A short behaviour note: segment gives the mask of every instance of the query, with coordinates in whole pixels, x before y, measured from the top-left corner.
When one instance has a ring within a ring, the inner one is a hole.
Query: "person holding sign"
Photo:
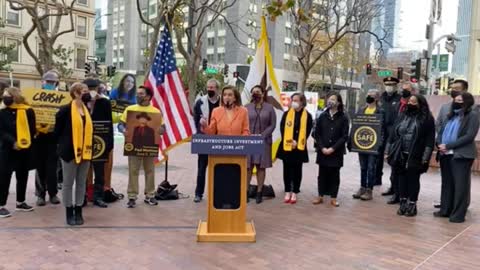
[[[86,187],[86,180],[89,167],[93,152],[93,123],[88,109],[86,105],[91,99],[90,92],[87,85],[80,83],[74,83],[70,88],[70,94],[73,100],[70,104],[62,107],[56,115],[56,122],[54,132],[56,138],[58,142],[58,154],[61,160],[63,175],[63,202],[66,208],[66,220],[68,225],[82,225],[84,221],[82,213],[82,206],[84,202]],[[73,186],[75,182],[75,201],[73,201]]]
[[[300,191],[302,177],[303,163],[309,162],[307,146],[307,140],[311,133],[313,123],[312,122],[312,117],[305,108],[307,103],[304,95],[300,93],[296,93],[291,96],[291,102],[290,109],[282,115],[280,127],[282,139],[278,150],[277,157],[283,161],[283,174],[285,190],[285,194],[284,203],[296,204],[297,200],[297,195]]]
[[[249,156],[247,165],[248,169],[247,173],[248,183],[250,186],[254,166],[256,169],[257,186],[256,201],[257,204],[261,203],[263,199],[262,190],[266,176],[266,168],[272,168],[272,133],[274,132],[276,125],[276,116],[274,107],[265,101],[266,97],[266,92],[261,84],[253,87],[251,91],[252,97],[252,102],[246,106],[249,115],[250,133],[260,135],[265,140],[265,149],[264,154]]]
[[[100,83],[99,79],[87,79],[83,82],[88,86],[92,100],[86,103],[86,104],[91,116],[94,126],[95,141],[100,140],[95,144],[94,142],[94,147],[98,147],[100,149],[94,149],[94,157],[92,161],[92,165],[95,177],[93,204],[101,208],[105,208],[108,206],[104,201],[105,166],[106,161],[110,152],[113,148],[113,133],[112,114],[110,102],[107,98],[102,97],[100,92],[98,92]]]
[[[385,133],[383,130],[381,135],[379,133],[381,139],[380,146],[380,153],[376,152],[377,153],[363,152],[358,153],[361,170],[361,186],[357,192],[353,196],[354,199],[368,200],[372,200],[373,196],[373,188],[376,182],[377,178],[377,171],[378,159],[383,157],[383,137]],[[368,115],[378,114],[382,115],[382,122],[383,120],[384,112],[381,107],[378,106],[379,97],[380,97],[378,89],[372,89],[368,91],[366,99],[367,106],[360,110],[359,114],[363,114]],[[382,169],[382,167],[378,167],[378,169]],[[380,125],[383,127],[383,123]]]
[[[332,93],[327,96],[327,107],[317,120],[314,133],[316,137],[317,147],[317,155],[316,162],[319,166],[318,185],[318,192],[319,196],[313,202],[315,205],[323,203],[323,197],[328,194],[331,198],[331,205],[338,207],[339,205],[337,198],[340,182],[340,170],[343,166],[344,156],[346,152],[345,147],[348,139],[349,125],[349,121],[347,116],[344,111],[344,107],[342,97],[336,93]]]
[[[9,193],[9,188],[13,172],[15,172],[17,181],[16,190],[16,211],[31,211],[34,209],[25,202],[28,176],[31,166],[30,162],[32,153],[31,151],[33,138],[36,132],[35,114],[32,108],[26,102],[18,88],[8,88],[3,92],[2,99],[2,104],[0,104],[0,194],[0,217],[2,218],[11,216],[10,212],[5,208]]]
[[[133,208],[136,206],[136,202],[139,191],[138,182],[140,168],[143,164],[145,175],[145,197],[144,202],[150,206],[159,205],[154,195],[155,193],[155,157],[137,156],[128,156],[129,176],[127,194],[128,192],[128,197],[127,208]],[[139,112],[140,114],[136,115],[144,115],[150,113],[160,114],[160,111],[151,104],[151,101],[153,97],[153,90],[147,86],[140,86],[137,91],[136,99],[138,104],[127,107],[120,119],[120,122],[117,129],[127,137],[127,129],[132,128],[127,125],[127,118],[128,112]],[[163,126],[158,130],[161,135],[164,131],[164,127]],[[141,116],[145,120],[149,119]],[[134,130],[134,138],[135,134],[136,130]]]
[[[202,117],[200,120],[201,129],[205,134],[214,135],[227,135],[231,136],[240,135],[250,135],[248,116],[248,112],[246,108],[242,106],[240,92],[233,86],[227,85],[222,90],[220,102],[221,106],[216,108],[212,111],[211,119],[209,125],[206,118]]]
[[[400,206],[397,212],[398,215],[413,216],[417,215],[417,204],[420,187],[420,176],[428,170],[429,164],[435,141],[435,123],[426,100],[422,95],[415,94],[410,97],[408,103],[406,111],[400,117],[393,129],[386,147],[387,162],[391,165],[399,181]]]

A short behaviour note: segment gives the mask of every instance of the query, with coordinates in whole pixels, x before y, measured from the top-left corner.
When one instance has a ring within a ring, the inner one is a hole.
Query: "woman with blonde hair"
[[[9,188],[13,172],[15,173],[17,179],[16,192],[17,201],[16,206],[16,211],[32,211],[34,208],[25,203],[25,198],[29,171],[31,167],[30,161],[33,137],[36,133],[35,122],[35,114],[32,108],[26,103],[25,99],[21,94],[20,89],[12,87],[7,89],[2,93],[3,100],[0,106],[0,197],[0,217],[7,217],[11,216],[10,212],[5,208],[9,193]]]
[[[86,189],[86,179],[92,156],[93,125],[89,111],[85,104],[91,101],[91,96],[87,85],[80,83],[74,83],[70,89],[70,94],[73,99],[71,103],[62,107],[56,115],[56,120],[54,133],[58,142],[58,147],[57,151],[62,163],[63,175],[63,202],[66,208],[66,219],[68,225],[82,225],[84,222],[82,214],[82,207],[84,200]],[[75,202],[73,202],[73,185],[75,182]]]

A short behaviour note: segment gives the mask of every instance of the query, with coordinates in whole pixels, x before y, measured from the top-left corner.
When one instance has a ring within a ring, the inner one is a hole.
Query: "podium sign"
[[[382,119],[382,115],[378,114],[355,114],[352,119],[351,140],[352,147],[351,151],[361,153],[378,154],[378,150],[381,145],[382,141],[382,125],[381,127]]]
[[[262,137],[258,136],[217,136],[197,135],[192,138],[192,153],[197,154],[209,154],[208,167],[208,218],[206,222],[200,221],[197,232],[197,241],[202,242],[255,242],[256,235],[253,222],[246,222],[247,164],[247,155],[258,154],[264,153],[264,141]]]

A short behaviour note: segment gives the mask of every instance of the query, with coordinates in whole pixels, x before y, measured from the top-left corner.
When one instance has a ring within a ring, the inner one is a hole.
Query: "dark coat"
[[[138,126],[134,128],[134,130],[132,140],[132,144],[133,144],[135,148],[140,149],[144,147],[142,146],[154,146],[156,145],[155,140],[155,130],[147,126],[143,127],[143,128]]]
[[[113,126],[112,113],[111,104],[109,100],[105,98],[100,98],[95,101],[93,110],[91,113],[91,118],[93,122],[98,121],[109,122],[108,126],[109,130],[107,135],[105,137],[105,141],[106,147],[105,152],[108,153],[113,149],[114,145],[114,137]]]
[[[343,112],[338,112],[332,117],[328,109],[320,115],[320,116],[317,120],[315,131],[317,146],[317,154],[316,163],[321,166],[332,167],[342,167],[345,153],[346,153],[345,146],[349,137],[349,121],[347,115]],[[335,150],[331,155],[327,156],[322,153],[322,148],[331,148]]]
[[[384,113],[384,121],[385,129],[386,135],[385,133],[385,138],[388,139],[390,135],[391,134],[397,118],[398,114],[398,107],[400,102],[401,96],[396,92],[395,91],[392,95],[388,95],[385,91],[381,96],[379,105],[382,109]]]
[[[295,149],[287,152],[283,150],[283,142],[285,127],[286,118],[288,111],[283,114],[280,125],[282,139],[279,147],[277,153],[277,157],[285,162],[298,162],[305,163],[309,162],[308,154],[307,143],[305,145],[305,149],[302,151]],[[300,121],[302,112],[307,109],[304,108],[301,112],[295,112],[295,117],[294,132],[293,139],[298,141],[300,126]],[[310,136],[313,124],[311,114],[307,112],[307,121],[306,140]]]
[[[423,118],[419,115],[412,115],[408,113],[403,113],[396,123],[392,133],[388,140],[386,152],[387,156],[390,152],[390,148],[393,143],[401,139],[401,137],[398,132],[398,129],[402,121],[408,121],[408,118],[414,117],[415,121],[416,131],[414,135],[407,160],[406,167],[420,170],[422,172],[426,172],[433,150],[435,143],[435,122],[433,117],[430,113],[425,117]]]
[[[17,141],[16,120],[16,109],[6,108],[1,110],[0,111],[0,166],[6,166],[12,168],[18,168],[19,163],[28,162],[29,168],[33,169],[35,166],[33,149],[34,145],[34,136],[36,133],[36,125],[35,114],[32,108],[26,111],[30,133],[31,145],[30,149],[18,150],[14,150],[12,145]]]
[[[57,153],[61,159],[67,162],[71,162],[75,157],[73,142],[72,130],[71,109],[71,104],[62,106],[56,115],[56,119],[54,131],[54,135],[58,142]]]

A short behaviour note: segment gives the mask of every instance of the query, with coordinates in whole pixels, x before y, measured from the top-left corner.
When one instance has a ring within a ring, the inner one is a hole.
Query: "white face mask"
[[[294,102],[291,103],[291,107],[294,109],[296,109],[300,108],[300,104],[299,103],[294,101]]]
[[[388,94],[389,92],[389,94],[394,92],[395,88],[392,86],[385,86],[385,89]]]
[[[98,94],[96,91],[90,91],[90,96],[91,94],[92,99],[96,98]]]

